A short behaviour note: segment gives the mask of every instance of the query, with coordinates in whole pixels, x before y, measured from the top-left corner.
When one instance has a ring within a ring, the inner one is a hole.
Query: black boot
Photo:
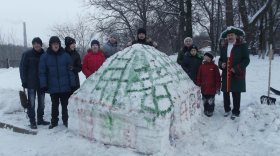
[[[49,129],[52,129],[58,125],[56,122],[56,124],[52,123],[49,127]]]
[[[64,126],[68,128],[68,122],[63,122]]]
[[[50,123],[50,122],[43,120],[45,119],[39,119],[41,120],[38,119],[37,125],[49,125]]]
[[[30,128],[33,129],[37,129],[37,127],[36,122],[31,122],[30,124]]]

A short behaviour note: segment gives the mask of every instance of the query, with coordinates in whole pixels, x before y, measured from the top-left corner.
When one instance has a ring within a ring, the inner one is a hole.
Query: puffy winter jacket
[[[89,49],[87,54],[85,56],[83,60],[82,69],[82,71],[86,77],[87,78],[92,74],[98,70],[104,62],[105,61],[105,57],[102,51],[97,51],[99,52],[95,53],[90,49]]]
[[[20,64],[20,68],[19,66],[21,80],[23,85],[29,89],[40,89],[39,76],[39,63],[40,57],[44,52],[44,50],[42,48],[40,52],[37,52],[33,49],[31,49],[22,54],[22,58]]]
[[[70,55],[65,52],[61,47],[58,52],[55,52],[49,48],[48,48],[46,52],[46,53],[41,56],[39,65],[39,69],[40,87],[43,88],[47,87],[50,94],[57,93],[61,93],[70,92],[72,88],[75,88],[75,81],[73,72],[69,69],[72,67],[72,61]]]
[[[220,90],[221,86],[221,78],[218,66],[212,62],[206,62],[200,66],[198,71],[197,80],[197,85],[201,87],[201,91],[203,94],[210,95],[215,95],[217,90]]]

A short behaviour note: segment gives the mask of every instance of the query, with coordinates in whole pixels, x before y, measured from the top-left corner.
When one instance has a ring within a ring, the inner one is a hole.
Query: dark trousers
[[[31,89],[27,89],[28,95],[28,99],[30,104],[28,108],[27,107],[27,112],[30,122],[30,123],[34,123],[36,122],[35,117],[35,107],[36,93],[37,95],[38,102],[37,113],[37,121],[43,120],[44,111],[45,105],[44,101],[45,99],[45,93],[40,91],[41,90]]]
[[[241,93],[239,92],[232,92],[233,103],[233,107],[232,114],[239,115],[240,113],[240,107]],[[230,102],[230,92],[223,92],[224,105],[224,109],[226,113],[227,112],[231,111]]]
[[[67,93],[59,93],[51,94],[52,108],[51,117],[52,115],[51,124],[56,125],[58,124],[59,118],[58,119],[59,113],[59,102],[61,103],[62,109],[62,119],[63,123],[67,123],[68,121],[68,111],[67,107],[68,105],[68,101],[70,93],[66,92]]]
[[[214,112],[215,102],[215,95],[208,95],[202,94],[202,98],[204,107],[204,112],[208,111],[206,112],[212,112],[210,113]]]

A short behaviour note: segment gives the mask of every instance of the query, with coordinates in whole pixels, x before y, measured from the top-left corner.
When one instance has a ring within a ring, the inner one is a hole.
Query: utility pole
[[[27,39],[26,28],[26,24],[27,23],[23,22],[23,33],[24,43],[24,47],[27,48]]]

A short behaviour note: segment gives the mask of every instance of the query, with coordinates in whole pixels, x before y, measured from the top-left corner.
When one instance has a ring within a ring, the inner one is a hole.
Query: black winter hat
[[[75,40],[75,39],[68,36],[66,37],[65,38],[65,46],[68,47],[72,44],[77,42]]]
[[[51,44],[55,43],[59,43],[60,47],[61,46],[61,42],[59,38],[60,37],[54,36],[52,36],[49,41],[49,45],[51,48]]]
[[[100,44],[98,40],[92,40],[91,43],[91,47],[95,44],[97,44],[100,48]]]
[[[41,45],[42,47],[42,41],[39,37],[35,37],[34,39],[33,37],[32,44],[37,43]]]
[[[139,28],[137,31],[137,35],[141,33],[145,34],[146,36],[146,30],[143,28]]]
[[[198,47],[194,45],[192,45],[190,49],[196,49],[196,51],[198,51]]]
[[[205,52],[204,55],[205,57],[205,55],[209,57],[210,59],[211,57],[211,61],[214,57],[213,54],[210,52]]]

